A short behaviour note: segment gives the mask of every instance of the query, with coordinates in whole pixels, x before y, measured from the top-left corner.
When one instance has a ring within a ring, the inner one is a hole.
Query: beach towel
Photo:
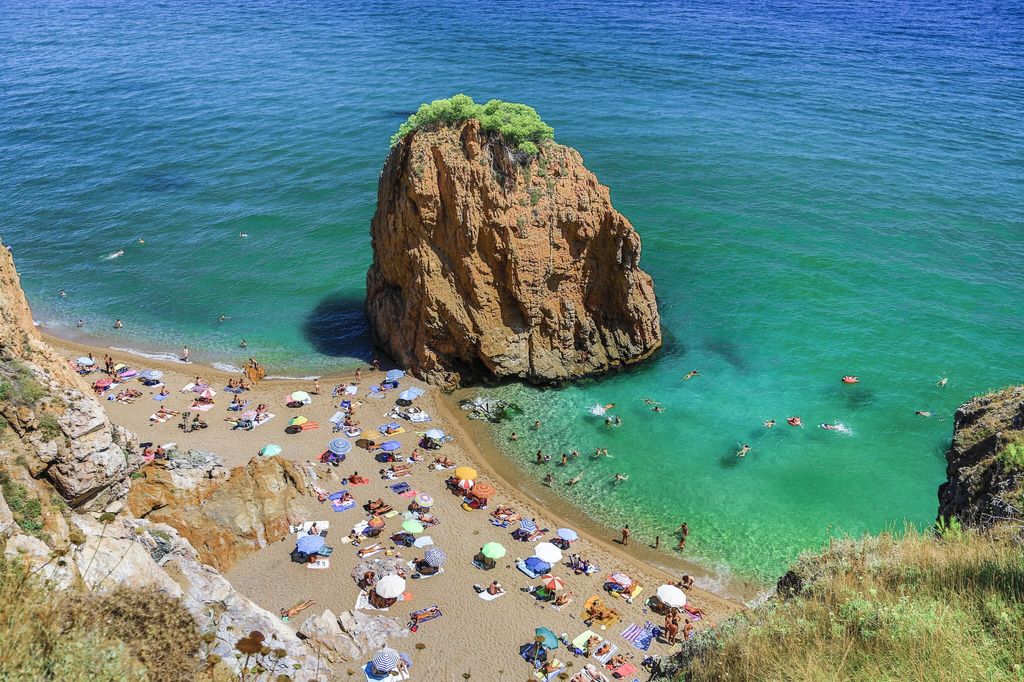
[[[638,668],[631,663],[627,662],[613,670],[613,675],[619,679],[623,679],[638,672]]]
[[[536,573],[531,570],[527,566],[525,561],[518,561],[516,564],[516,568],[527,576],[532,579],[536,579],[542,574]]]
[[[246,401],[241,404],[232,404],[228,406],[228,411],[241,411],[245,409],[245,408],[249,406],[251,401]]]
[[[539,680],[546,682],[550,682],[556,679],[566,668],[566,666],[562,666],[549,674],[545,675],[539,671],[534,671],[534,677]]]
[[[410,484],[406,482],[403,482],[395,484],[389,486],[389,489],[393,492],[400,495],[403,493],[408,492],[411,488]]]
[[[253,427],[261,425],[267,422],[277,416],[272,413],[264,413],[260,415],[256,415],[252,420]]]
[[[594,636],[598,636],[598,644],[603,642],[604,638],[591,630],[588,629],[572,640],[572,645],[576,648],[582,651],[586,651],[589,656],[591,652],[587,650],[586,645],[589,639]]]
[[[169,394],[162,395],[158,394],[153,396],[153,400],[160,401],[162,401],[166,399],[169,395]]]
[[[427,413],[423,412],[418,412],[416,413],[412,413],[407,416],[410,422],[416,423],[420,423],[432,421],[430,417]]]
[[[208,411],[214,407],[214,403],[209,403],[207,404],[193,404],[189,409],[196,411],[204,411],[202,412]]]
[[[382,675],[374,673],[372,661],[366,664],[363,668],[364,675],[368,682],[399,682],[410,679],[410,674],[408,671],[400,673],[394,673]]]
[[[240,394],[244,392],[244,389],[232,387],[225,386],[223,389],[224,391],[229,392],[235,394]]]
[[[355,603],[354,610],[364,610],[386,612],[390,609],[386,608],[380,608],[372,606],[369,601],[369,596],[367,592],[361,591],[358,595]]]
[[[336,430],[340,430],[343,425],[345,417],[344,413],[339,411],[330,417],[328,421],[333,424]]]
[[[599,656],[596,651],[591,654],[593,658],[606,665],[613,655],[618,651],[618,647],[614,644],[610,644],[605,653]],[[599,645],[598,649],[602,648]]]
[[[356,501],[353,499],[343,503],[339,501],[347,491],[342,490],[328,496],[328,498],[331,502],[332,507],[335,512],[339,512],[346,511],[353,508],[357,505]]]
[[[291,527],[291,532],[297,535],[301,535],[306,534],[315,523],[318,529],[322,531],[329,529],[330,525],[329,521],[324,520],[322,521],[306,521],[301,524],[297,524]]]
[[[388,431],[390,428],[392,433],[399,433],[404,432],[404,430],[399,423],[394,421],[387,424],[382,425],[377,428],[379,432],[384,435],[388,435]]]
[[[410,621],[407,626],[411,631],[415,632],[419,625],[444,616],[436,604],[435,605],[410,613]],[[432,615],[428,616],[427,618],[421,619],[418,622],[413,619],[419,615],[432,612],[433,611]]]
[[[163,423],[172,418],[173,415],[169,415],[165,417],[160,417],[156,412],[149,417],[149,421],[156,423]]]
[[[629,642],[638,649],[645,651],[649,649],[650,645],[654,638],[654,626],[650,621],[646,621],[644,626],[642,627],[634,623],[625,629],[621,634],[624,639]]]
[[[506,594],[506,592],[504,589],[498,593],[493,595],[489,593],[485,590],[478,593],[478,597],[485,601],[492,601]]]
[[[575,674],[570,680],[570,682],[608,682],[608,677],[601,672],[597,667],[590,663],[587,663],[584,668]]]
[[[302,431],[315,430],[319,428],[319,422],[310,421],[303,424],[300,427]]]
[[[307,568],[312,569],[328,569],[330,565],[329,560],[325,558],[320,558],[314,562],[306,564]]]

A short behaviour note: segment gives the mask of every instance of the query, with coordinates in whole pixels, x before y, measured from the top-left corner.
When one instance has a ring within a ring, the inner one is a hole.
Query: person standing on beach
[[[660,535],[656,535],[654,544],[654,548],[656,549],[660,548]]]
[[[320,386],[319,381],[318,379],[314,379],[313,386],[313,394],[315,395],[319,395],[320,393]]]
[[[188,363],[189,361],[190,350],[188,346],[183,346],[182,351],[182,356],[181,358],[183,362]]]
[[[621,544],[624,546],[628,546],[628,543],[630,535],[630,528],[627,523],[621,530]]]
[[[378,359],[374,357],[371,362],[372,369],[375,371],[380,371],[380,365]]]

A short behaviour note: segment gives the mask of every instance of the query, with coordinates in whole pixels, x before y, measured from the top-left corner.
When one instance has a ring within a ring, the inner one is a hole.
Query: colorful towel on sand
[[[623,638],[637,648],[644,651],[648,650],[654,638],[654,631],[655,627],[650,621],[646,621],[643,627],[633,623],[620,634]]]
[[[603,664],[607,664],[611,658],[618,650],[617,645],[609,643],[609,646],[605,647],[604,644],[598,646],[596,651],[592,653],[592,657],[594,658]],[[597,652],[602,649],[603,646],[604,648],[604,653],[599,656]]]
[[[369,596],[367,592],[361,591],[357,597],[354,609],[357,610],[365,610],[387,612],[389,608],[379,608],[372,606],[369,602]]]
[[[162,401],[166,399],[167,398],[169,394],[166,394],[162,395],[158,394],[153,396],[153,399],[158,401]]]
[[[321,558],[311,563],[307,563],[307,568],[312,569],[327,569],[330,567],[330,563],[328,559]]]

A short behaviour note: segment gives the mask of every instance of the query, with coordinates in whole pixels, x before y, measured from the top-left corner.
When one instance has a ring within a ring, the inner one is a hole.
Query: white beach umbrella
[[[548,542],[542,542],[536,545],[534,555],[543,562],[554,565],[562,560],[562,553],[560,549],[554,545]]]
[[[686,603],[686,597],[682,590],[675,586],[666,584],[659,587],[656,593],[658,598],[667,606],[674,608],[682,608]]]
[[[380,579],[375,586],[375,591],[377,595],[385,599],[396,598],[404,593],[406,585],[406,581],[398,575],[389,575]]]

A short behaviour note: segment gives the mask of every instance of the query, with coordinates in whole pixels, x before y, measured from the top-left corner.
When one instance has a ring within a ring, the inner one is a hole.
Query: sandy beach
[[[667,655],[672,647],[654,640],[649,651],[640,651],[620,635],[631,625],[662,624],[664,619],[643,606],[660,585],[679,578],[686,566],[645,547],[640,537],[625,548],[613,542],[608,531],[563,505],[551,504],[535,482],[528,482],[490,453],[481,431],[452,409],[452,399],[409,377],[402,377],[399,390],[378,398],[369,396],[369,387],[383,380],[383,374],[364,368],[354,403],[364,437],[384,440],[376,428],[393,420],[387,417],[400,391],[415,385],[427,391],[414,404],[430,415],[429,423],[401,422],[405,432],[387,437],[401,442],[400,453],[409,457],[425,429],[440,428],[453,438],[438,452],[422,451],[424,462],[412,464],[410,476],[384,481],[379,472],[387,466],[365,450],[355,446],[339,467],[315,463],[321,487],[329,492],[342,489],[341,478],[357,471],[371,482],[348,488],[359,504],[343,513],[311,500],[306,521],[329,521],[328,545],[335,547],[328,569],[315,571],[289,561],[294,538],[273,544],[242,560],[227,575],[236,588],[272,612],[309,598],[317,603],[290,622],[297,628],[305,618],[328,608],[337,613],[353,609],[360,591],[350,573],[359,560],[353,547],[341,542],[354,525],[368,518],[361,505],[380,497],[401,513],[389,519],[381,537],[387,553],[408,561],[423,556],[423,548],[396,548],[385,538],[399,531],[410,499],[401,497],[388,487],[399,482],[436,500],[431,510],[441,523],[422,532],[448,555],[443,574],[407,582],[408,601],[399,601],[386,613],[404,626],[412,612],[436,605],[443,615],[392,641],[391,646],[412,656],[412,679],[434,680],[479,679],[527,679],[533,669],[517,655],[519,646],[532,641],[535,628],[543,626],[572,639],[588,629],[580,615],[584,601],[596,594],[620,614],[616,624],[594,630],[637,666],[646,655]],[[284,398],[295,390],[314,392],[313,381],[266,380],[242,396],[252,407],[265,402],[276,417],[251,431],[231,430],[225,418],[238,414],[227,410],[233,394],[220,391],[233,376],[202,365],[155,361],[50,337],[48,341],[72,359],[91,352],[100,362],[105,353],[137,369],[160,369],[169,395],[162,401],[153,400],[160,388],[129,384],[144,393],[133,404],[104,400],[110,420],[136,433],[141,441],[216,452],[231,467],[244,465],[270,442],[282,446],[282,457],[301,462],[315,461],[333,436],[328,418],[337,411],[338,400],[331,397],[333,387],[354,380],[350,374],[322,378],[309,406],[289,409]],[[511,538],[516,522],[504,529],[492,525],[490,511],[507,504],[525,519],[534,518],[549,541],[557,528],[574,528],[580,535],[564,555],[578,554],[601,567],[593,576],[577,575],[562,562],[551,569],[575,598],[560,611],[520,590],[540,583],[515,569],[516,559],[531,557],[534,544]],[[497,487],[486,510],[467,511],[444,484],[451,471],[436,471],[427,466],[438,455],[480,471],[479,479]],[[218,391],[212,409],[200,414],[209,427],[186,434],[178,428],[179,417],[152,425],[149,418],[162,405],[179,413],[189,409],[194,394],[180,391],[199,375]],[[696,588],[687,591],[688,602],[706,613],[694,626],[703,628],[743,608],[739,602]],[[631,603],[601,590],[605,577],[614,571],[624,572],[644,587]],[[499,542],[509,550],[492,571],[481,571],[470,561],[485,542]],[[571,676],[589,662],[560,646],[555,652]],[[498,581],[507,592],[493,601],[482,600],[472,587]],[[284,433],[290,419],[301,414],[321,427],[294,434]],[[357,676],[364,661],[352,661],[348,666]]]

